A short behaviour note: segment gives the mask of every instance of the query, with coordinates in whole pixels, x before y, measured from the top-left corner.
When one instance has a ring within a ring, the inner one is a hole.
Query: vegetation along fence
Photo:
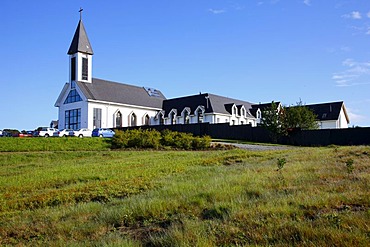
[[[198,136],[208,135],[216,139],[226,139],[243,140],[252,142],[273,143],[274,141],[271,134],[267,130],[262,127],[253,127],[250,125],[237,125],[231,126],[227,123],[221,124],[197,123],[199,124],[186,124],[168,125],[146,126],[119,128],[118,129],[123,130],[136,128],[149,129],[155,129],[159,131],[166,129],[174,131],[191,133]],[[302,146],[315,146],[338,145],[370,145],[370,128],[365,128],[332,129],[316,130],[297,130],[293,131],[287,136],[282,137],[277,140],[277,143],[284,144]]]

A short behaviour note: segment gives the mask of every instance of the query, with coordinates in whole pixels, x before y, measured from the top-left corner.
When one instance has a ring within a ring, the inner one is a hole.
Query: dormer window
[[[260,119],[261,117],[261,112],[258,108],[257,114],[257,118]]]
[[[86,58],[82,58],[82,80],[88,80],[88,59]]]
[[[203,123],[204,119],[204,116],[205,110],[204,106],[200,105],[199,105],[194,112],[194,113],[197,117],[197,123]]]
[[[237,107],[234,105],[233,104],[232,111],[232,115],[237,115]]]

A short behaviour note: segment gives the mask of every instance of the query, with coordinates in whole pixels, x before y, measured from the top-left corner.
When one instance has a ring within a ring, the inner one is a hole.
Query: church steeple
[[[92,83],[92,59],[93,51],[84,26],[82,20],[81,15],[82,9],[80,9],[80,19],[67,54],[70,55],[70,83],[74,82],[79,81],[90,83]]]
[[[93,51],[84,27],[82,20],[80,20],[76,29],[74,36],[67,54],[70,55],[80,52],[88,54],[93,55]]]

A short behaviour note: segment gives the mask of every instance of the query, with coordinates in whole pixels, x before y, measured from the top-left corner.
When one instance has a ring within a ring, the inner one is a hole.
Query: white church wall
[[[102,113],[101,120],[101,128],[114,128],[120,126],[116,126],[116,117],[118,112],[120,112],[122,116],[122,127],[126,127],[131,126],[130,117],[132,114],[136,114],[136,126],[140,126],[145,124],[145,117],[146,113],[149,117],[151,123],[158,110],[154,109],[129,106],[125,106],[116,104],[106,103],[93,102],[89,102],[89,111],[88,109],[89,121],[88,128],[92,129],[95,127],[93,123],[93,118],[94,108],[101,109]]]

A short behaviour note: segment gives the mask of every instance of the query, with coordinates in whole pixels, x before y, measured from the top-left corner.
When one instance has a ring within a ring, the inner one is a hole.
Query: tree
[[[261,125],[270,131],[273,141],[277,141],[278,138],[285,135],[288,135],[289,131],[296,129],[300,129],[304,130],[309,129],[316,129],[318,126],[316,121],[317,117],[312,110],[302,104],[302,101],[299,101],[296,106],[286,107],[281,106],[279,109],[278,105],[274,102],[272,102],[270,107],[265,108],[262,113],[262,121]]]
[[[313,129],[317,129],[318,125],[316,121],[317,117],[312,110],[302,104],[302,103],[301,99],[297,104],[296,106],[286,107],[284,107],[283,117],[282,122],[282,128],[283,128],[285,133],[286,133],[290,130],[295,129],[300,129],[304,130]]]
[[[262,114],[261,125],[269,131],[274,142],[276,142],[278,138],[278,137],[282,135],[281,130],[281,117],[282,119],[281,111],[278,105],[273,101],[272,100],[271,106],[265,108],[262,112]]]

